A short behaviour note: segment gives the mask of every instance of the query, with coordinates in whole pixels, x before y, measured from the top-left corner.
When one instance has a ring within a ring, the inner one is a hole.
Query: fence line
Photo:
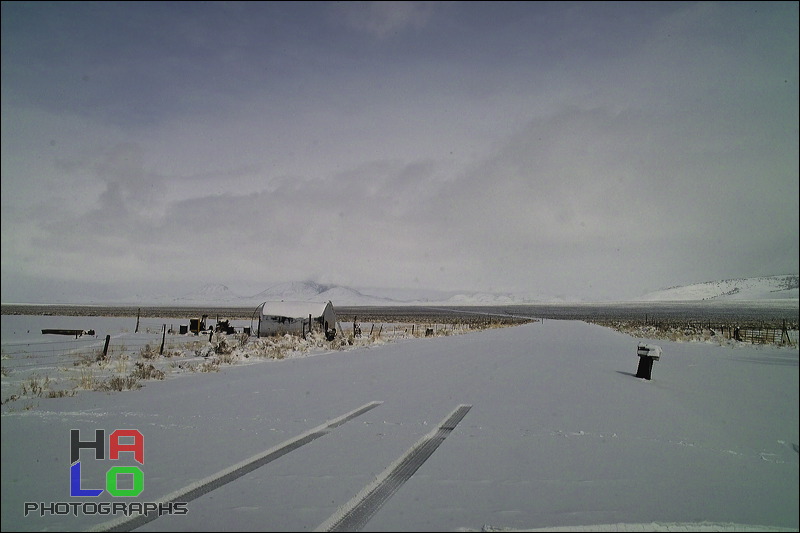
[[[645,324],[661,330],[674,329],[715,331],[725,338],[756,344],[783,344],[798,345],[798,331],[796,323],[782,326],[738,325],[734,323],[714,324],[707,321],[662,321],[645,318]],[[104,349],[102,338],[97,337],[90,339],[71,339],[60,341],[6,343],[2,345],[3,356],[7,358],[21,357],[40,360],[38,364],[63,364],[78,361],[80,357],[102,353]],[[149,348],[155,351],[173,350],[197,342],[210,341],[213,334],[176,333],[163,322],[157,328],[148,326],[156,323],[149,321],[139,325],[144,327],[145,332],[116,334],[109,345],[105,347],[106,355],[122,349],[127,352],[141,352]],[[370,329],[362,328],[361,335],[387,334],[387,330],[395,337],[432,335],[473,329],[477,324],[456,322],[450,323],[420,323],[386,324],[373,322]],[[32,362],[10,365],[14,367],[29,367],[37,364]],[[354,332],[348,328],[349,334]]]
[[[140,321],[138,333],[126,333],[111,336],[111,341],[107,348],[107,354],[122,350],[133,353],[144,351],[148,348],[158,352],[180,348],[196,342],[204,343],[210,341],[215,332],[206,334],[184,333],[177,333],[169,324],[161,323],[154,327],[155,322]],[[70,363],[88,355],[97,355],[103,351],[103,337],[91,338],[93,339],[15,343],[3,344],[3,355],[10,358],[21,357],[34,359],[51,358],[55,360],[38,363],[45,364],[55,363],[57,358],[59,363]],[[391,324],[392,329],[388,330],[389,324],[373,324],[371,329],[363,331],[363,335],[386,335],[388,331],[393,336],[404,336],[412,333],[416,336],[423,335],[427,328],[436,333],[469,329],[475,326],[468,324],[453,324],[431,323],[426,325],[414,324]],[[13,364],[14,368],[18,367],[37,366],[24,364]],[[61,345],[59,350],[54,345]],[[38,349],[47,346],[54,347]]]
[[[594,320],[593,322],[611,327],[626,326],[653,328],[662,333],[670,333],[679,332],[685,335],[699,335],[710,332],[714,335],[719,334],[724,338],[752,344],[771,344],[796,346],[798,342],[798,322],[790,320],[763,321],[759,323],[732,320],[727,322],[712,322],[708,320],[689,320],[661,319],[645,315],[644,321],[633,319],[620,319]]]
[[[59,358],[68,363],[71,356],[78,357],[93,353],[99,353],[103,351],[104,338],[98,338],[79,340],[31,342],[2,344],[3,357],[10,357],[21,356],[27,358]],[[140,351],[149,346],[159,348],[162,341],[164,325],[162,323],[157,334],[153,332],[119,335],[112,337],[115,341],[108,344],[108,352],[121,348],[127,351]],[[165,347],[173,348],[180,345],[203,339],[208,340],[208,336],[181,335],[179,340],[175,335],[170,335],[165,341]],[[15,364],[14,367],[29,366],[34,365],[19,365]],[[46,346],[52,346],[49,348],[38,349]],[[75,346],[78,342],[82,346]]]
[[[72,343],[83,343],[96,342],[99,337],[94,338],[78,339],[67,339],[59,341],[52,341],[30,342],[32,341],[24,342],[16,342],[18,343],[11,342],[2,344],[3,347],[10,346],[21,346],[34,344],[35,345],[59,344],[60,345]]]

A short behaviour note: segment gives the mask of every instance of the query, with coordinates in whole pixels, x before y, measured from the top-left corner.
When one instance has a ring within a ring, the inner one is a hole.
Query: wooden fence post
[[[108,349],[110,341],[110,335],[106,335],[105,343],[103,351],[103,358],[105,359],[107,357]]]
[[[166,325],[165,323],[162,327],[162,340],[159,355],[163,355],[165,340],[166,329]]]
[[[138,333],[140,317],[140,307],[137,311],[137,320],[136,324],[135,333]]]

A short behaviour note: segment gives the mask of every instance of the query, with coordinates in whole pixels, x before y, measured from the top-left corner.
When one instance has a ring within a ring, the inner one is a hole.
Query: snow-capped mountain
[[[321,284],[313,281],[295,281],[274,284],[261,291],[249,296],[242,296],[223,284],[212,283],[177,297],[165,293],[155,296],[139,296],[110,303],[132,303],[152,305],[255,307],[266,301],[281,301],[332,302],[337,306],[443,305],[450,306],[478,305],[482,306],[524,304],[569,304],[566,300],[526,294],[483,292],[432,291],[371,288],[360,290],[345,286]],[[634,301],[726,301],[798,299],[798,275],[783,275],[713,281],[669,288],[646,294]]]
[[[457,305],[493,305],[525,303],[525,299],[513,294],[507,293],[498,293],[477,292],[473,293],[461,293],[454,295],[446,300],[446,303]]]
[[[326,285],[311,281],[294,281],[274,284],[259,292],[248,296],[240,296],[223,284],[208,284],[195,291],[187,293],[179,297],[148,298],[147,302],[156,305],[193,305],[256,306],[266,301],[330,301],[339,306],[423,305],[494,305],[531,302],[530,297],[520,297],[507,293],[426,291],[411,291],[371,289],[363,291],[339,285]]]
[[[226,285],[220,284],[207,284],[197,291],[175,298],[174,301],[176,304],[185,303],[189,304],[197,302],[217,301],[218,302],[233,302],[242,298],[229,289]]]
[[[354,289],[336,285],[325,285],[310,281],[290,282],[276,284],[253,296],[246,298],[247,301],[260,303],[266,301],[330,301],[338,305],[388,305],[396,302],[391,299],[366,295]]]
[[[351,288],[339,286],[335,286],[330,288],[319,295],[321,301],[329,301],[343,305],[371,306],[388,305],[402,303],[389,298],[372,296],[364,294],[357,290]]]
[[[793,299],[798,299],[798,275],[784,275],[777,276],[745,278],[713,281],[669,288],[649,293],[643,296],[638,300],[645,301],[665,301],[738,300]]]
[[[301,282],[288,282],[275,284],[270,286],[266,289],[248,298],[248,299],[264,301],[278,301],[282,300],[291,301],[321,301],[321,294],[333,288],[333,286],[324,285],[311,281],[303,281]]]

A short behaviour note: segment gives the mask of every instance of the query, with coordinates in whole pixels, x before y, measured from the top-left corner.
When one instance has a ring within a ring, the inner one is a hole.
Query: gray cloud
[[[357,30],[362,31],[379,38],[385,38],[408,29],[420,28],[428,23],[438,2],[386,1],[371,1],[369,2],[348,2],[339,6],[343,16],[349,26]]]
[[[3,4],[2,258],[3,300],[26,298],[57,280],[77,285],[98,281],[111,286],[184,281],[264,283],[308,278],[344,285],[509,291],[592,298],[632,297],[648,290],[711,279],[794,273],[798,270],[798,88],[797,5],[787,4],[484,4],[317,5],[269,4],[154,5],[132,12],[126,4],[58,4],[42,10],[37,3]]]

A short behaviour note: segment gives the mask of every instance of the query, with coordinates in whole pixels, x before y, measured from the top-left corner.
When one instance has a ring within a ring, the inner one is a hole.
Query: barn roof
[[[264,316],[278,316],[292,318],[305,318],[309,316],[316,317],[323,316],[326,309],[330,304],[332,308],[331,301],[325,302],[297,302],[285,301],[269,302],[261,303],[261,314]]]

